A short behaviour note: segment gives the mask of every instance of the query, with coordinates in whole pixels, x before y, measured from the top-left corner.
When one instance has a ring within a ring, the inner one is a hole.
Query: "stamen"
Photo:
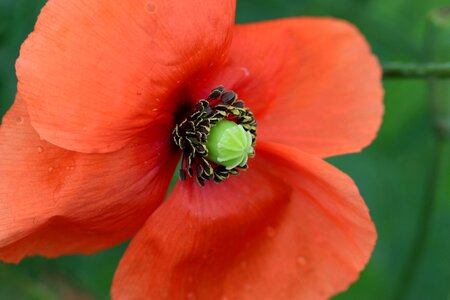
[[[253,115],[242,100],[238,100],[238,95],[233,91],[226,91],[222,85],[212,90],[207,99],[201,99],[197,104],[193,113],[175,127],[172,134],[174,143],[183,151],[182,160],[179,176],[181,180],[185,180],[189,177],[196,177],[198,183],[203,186],[205,182],[213,180],[218,183],[226,179],[231,175],[238,175],[240,170],[246,170],[248,157],[253,157],[256,140],[256,121]]]

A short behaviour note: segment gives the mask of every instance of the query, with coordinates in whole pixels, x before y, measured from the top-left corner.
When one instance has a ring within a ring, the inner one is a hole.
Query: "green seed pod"
[[[208,159],[218,164],[226,167],[226,169],[230,170],[238,166],[245,166],[248,160],[248,157],[254,155],[254,150],[252,146],[252,137],[250,132],[246,131],[242,126],[230,121],[222,120],[212,127],[207,138],[206,146],[208,151]]]

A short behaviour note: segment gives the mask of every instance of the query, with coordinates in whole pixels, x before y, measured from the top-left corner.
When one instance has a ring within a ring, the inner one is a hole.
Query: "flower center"
[[[246,170],[248,158],[255,156],[254,148],[256,141],[256,122],[253,115],[242,100],[238,100],[237,94],[232,91],[226,91],[222,85],[213,90],[207,98],[200,100],[192,114],[176,126],[172,133],[174,142],[183,152],[180,173],[180,179],[185,180],[187,176],[196,178],[198,183],[203,186],[206,181],[214,180],[218,184],[232,175],[238,175],[240,170]]]

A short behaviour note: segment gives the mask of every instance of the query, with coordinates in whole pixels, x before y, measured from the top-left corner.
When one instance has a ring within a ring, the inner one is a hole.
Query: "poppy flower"
[[[19,81],[16,101],[2,121],[0,138],[0,260],[16,263],[30,254],[51,257],[75,253],[91,254],[132,238],[113,279],[112,299],[323,299],[342,291],[355,281],[371,255],[376,239],[376,232],[365,204],[352,180],[322,159],[332,156],[359,151],[373,140],[380,125],[382,113],[381,68],[361,35],[351,24],[330,18],[294,18],[241,25],[234,25],[235,0],[134,0],[115,2],[104,0],[49,0],[39,17],[34,31],[24,43],[16,67]],[[166,200],[169,183],[182,156],[180,179]]]

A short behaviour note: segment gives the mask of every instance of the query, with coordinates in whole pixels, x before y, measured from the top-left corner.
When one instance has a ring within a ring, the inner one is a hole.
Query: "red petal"
[[[199,84],[209,88],[220,83],[230,89],[234,89],[256,115],[258,123],[258,140],[277,142],[296,147],[305,152],[323,157],[359,151],[373,140],[380,125],[383,111],[382,100],[381,70],[377,60],[371,53],[368,44],[355,27],[343,21],[325,18],[298,18],[236,26],[228,65],[207,78],[205,82]]]
[[[129,142],[135,134],[147,128],[154,118],[166,111],[173,112],[173,104],[178,102],[177,95],[184,81],[197,72],[218,60],[228,51],[234,20],[235,0],[176,0],[172,1],[154,0],[129,0],[112,4],[111,0],[50,0],[41,13],[34,31],[23,45],[17,64],[17,72],[19,80],[19,93],[27,103],[33,126],[41,137],[60,147],[81,152],[109,152],[119,149]]]
[[[131,144],[117,152],[106,154],[83,154],[62,149],[41,140],[30,124],[24,101],[18,99],[5,117],[0,132],[0,259],[9,262],[17,262],[25,256],[39,254],[51,257],[71,253],[89,253],[103,249],[127,239],[134,234],[163,199],[177,160],[168,150],[169,144],[165,127],[161,125],[161,130],[148,131],[133,139]]]
[[[251,163],[249,171],[228,180],[219,185],[211,184],[202,189],[192,182],[177,185],[170,197],[150,218],[132,242],[121,262],[114,279],[112,294],[114,299],[318,299],[324,299],[344,290],[356,279],[370,257],[376,238],[375,230],[367,209],[352,180],[340,171],[319,159],[284,146],[260,143],[257,156]]]

